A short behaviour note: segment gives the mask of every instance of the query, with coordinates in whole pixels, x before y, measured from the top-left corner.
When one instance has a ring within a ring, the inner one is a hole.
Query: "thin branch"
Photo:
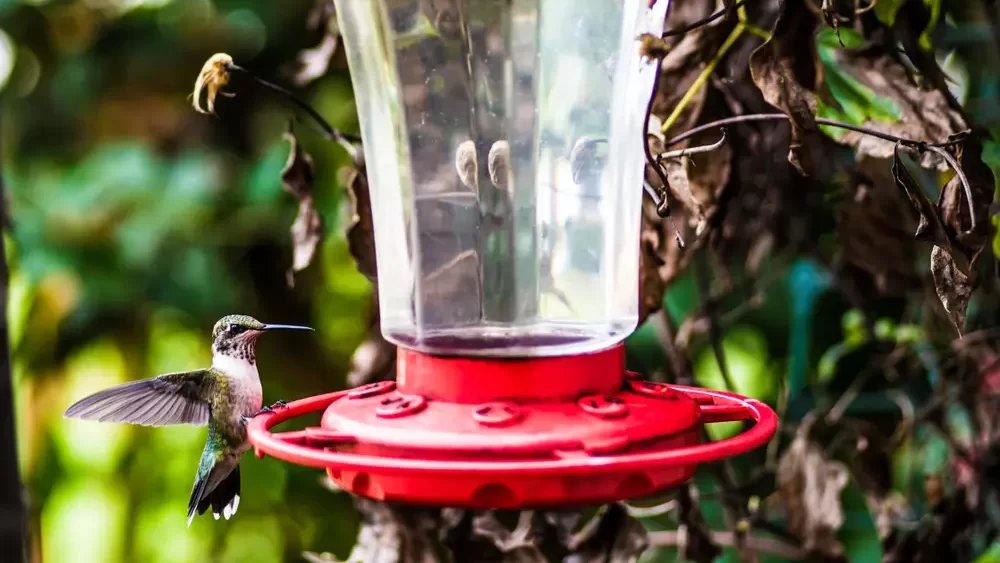
[[[304,111],[320,126],[325,137],[329,140],[339,142],[352,156],[357,150],[355,144],[360,142],[359,138],[345,134],[330,125],[312,106],[290,91],[280,86],[259,77],[247,69],[235,64],[228,64],[226,70],[240,72],[250,78],[256,83],[281,95]]]
[[[745,0],[740,0],[731,6],[725,7],[721,10],[711,15],[692,23],[678,28],[665,31],[662,35],[663,39],[672,36],[681,35],[708,24],[724,16],[732,10],[741,7],[745,4]]]
[[[721,132],[722,136],[718,142],[712,144],[692,147],[687,147],[682,149],[660,153],[656,158],[657,162],[667,159],[676,158],[696,154],[711,152],[720,148],[727,141],[727,132],[725,128],[721,128]]]
[[[664,121],[660,129],[664,134],[670,130],[676,122],[680,115],[697,93],[704,85],[730,49],[742,35],[745,30],[745,27],[742,22],[736,25],[723,44],[713,58],[696,78],[671,113]]]
[[[829,119],[816,117],[815,122],[820,125],[825,125],[845,129],[872,136],[891,142],[896,142],[908,146],[931,150],[931,147],[945,147],[962,142],[965,138],[958,138],[938,143],[930,143],[903,138],[871,129]],[[790,121],[789,116],[783,113],[770,113],[766,114],[752,114],[737,116],[716,120],[709,123],[697,126],[674,137],[664,143],[665,148],[671,146],[707,130],[732,124],[757,121]]]
[[[685,245],[681,234],[670,214],[672,205],[669,183],[664,172],[653,157],[649,144],[649,137],[648,133],[652,110],[658,92],[661,73],[662,58],[658,57],[653,59],[656,65],[651,93],[646,107],[642,130],[642,144],[647,164],[651,165],[662,184],[662,192],[656,196],[648,183],[644,182],[644,187],[656,205],[656,211],[659,216],[668,220],[675,234],[676,239],[680,248],[684,248]]]

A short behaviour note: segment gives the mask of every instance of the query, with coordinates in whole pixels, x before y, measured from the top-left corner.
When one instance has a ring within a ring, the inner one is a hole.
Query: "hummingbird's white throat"
[[[225,354],[217,353],[213,355],[213,367],[227,376],[239,378],[256,375],[257,371],[256,365],[245,359],[233,357]]]
[[[255,339],[247,336],[238,340],[228,342],[229,346],[213,346],[213,367],[231,377],[252,377],[257,375],[257,369],[255,363]]]

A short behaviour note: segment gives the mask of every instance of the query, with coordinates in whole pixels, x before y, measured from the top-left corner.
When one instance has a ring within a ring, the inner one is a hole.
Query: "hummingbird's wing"
[[[149,426],[158,426],[184,424],[205,425],[209,422],[210,406],[209,399],[218,380],[218,374],[209,368],[195,371],[166,374],[153,378],[126,383],[99,392],[82,399],[67,409],[64,417],[109,422],[121,422]]]

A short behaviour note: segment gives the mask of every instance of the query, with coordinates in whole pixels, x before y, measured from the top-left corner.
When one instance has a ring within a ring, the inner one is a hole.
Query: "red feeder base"
[[[326,469],[332,479],[348,492],[379,500],[475,508],[521,508],[594,504],[645,496],[676,486],[692,477],[697,465],[746,452],[766,443],[777,429],[777,417],[767,405],[734,394],[644,381],[624,369],[624,347],[620,346],[591,355],[523,360],[495,360],[433,357],[400,348],[396,382],[381,382],[294,402],[276,412],[257,417],[249,424],[249,436],[259,456],[266,454],[294,463]],[[701,423],[755,419],[755,427],[733,438],[709,444],[700,443]],[[293,432],[271,433],[269,429],[284,420],[325,409],[321,426]]]

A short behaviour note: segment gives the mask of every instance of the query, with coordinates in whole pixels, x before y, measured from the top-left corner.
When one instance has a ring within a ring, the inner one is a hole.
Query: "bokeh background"
[[[272,322],[309,324],[317,329],[315,335],[277,335],[260,341],[259,358],[266,401],[297,398],[342,386],[350,356],[367,329],[371,284],[356,271],[341,234],[342,194],[336,171],[348,160],[344,151],[301,126],[297,133],[317,162],[315,196],[329,230],[314,262],[289,289],[285,273],[292,261],[289,228],[299,206],[278,178],[290,148],[282,135],[293,112],[274,98],[250,88],[219,105],[218,117],[198,114],[191,108],[189,94],[202,63],[215,52],[225,51],[263,76],[288,83],[298,52],[320,44],[324,29],[307,30],[312,0],[0,1],[0,75],[2,167],[13,223],[5,233],[11,273],[10,315],[21,474],[29,489],[33,560],[51,562],[300,561],[303,548],[345,554],[354,541],[358,519],[348,498],[323,489],[319,472],[249,455],[242,470],[244,493],[237,518],[227,522],[201,517],[186,529],[186,506],[206,429],[191,427],[154,429],[62,419],[63,409],[82,396],[115,383],[209,364],[211,327],[222,315],[239,312]],[[347,131],[357,130],[349,76],[343,64],[301,91],[328,120]]]
[[[349,211],[342,171],[350,163],[344,150],[301,125],[295,131],[317,165],[314,197],[327,229],[314,261],[289,288],[285,276],[293,258],[289,230],[299,205],[279,181],[290,147],[282,136],[294,109],[259,89],[242,88],[234,98],[219,98],[216,117],[195,113],[188,98],[195,78],[207,57],[223,51],[258,75],[292,87],[337,128],[358,133],[348,71],[339,50],[316,80],[302,81],[301,54],[314,65],[323,58],[325,28],[313,19],[314,0],[0,0],[0,166],[11,216],[3,233],[11,275],[9,309],[20,472],[29,492],[31,562],[248,562],[301,561],[304,550],[346,557],[358,531],[358,517],[350,498],[325,487],[318,471],[249,456],[242,465],[243,493],[238,515],[228,522],[201,516],[187,529],[185,512],[205,428],[145,428],[63,420],[63,409],[86,394],[123,381],[204,366],[210,361],[209,332],[218,317],[239,311],[269,322],[309,324],[316,334],[273,334],[261,339],[258,355],[266,404],[343,388],[353,352],[366,337],[372,313],[371,283],[357,271],[343,235]],[[736,391],[779,405],[787,422],[785,436],[818,404],[832,405],[866,368],[882,371],[861,389],[846,414],[890,437],[900,420],[899,396],[886,391],[904,379],[920,401],[930,397],[937,374],[924,326],[953,337],[941,314],[923,306],[935,296],[879,301],[862,317],[837,290],[830,269],[797,258],[762,262],[769,282],[714,304],[717,310],[731,312],[720,341]],[[951,452],[942,434],[920,428],[869,466],[891,486],[880,499],[906,498],[906,509],[888,516],[916,525],[928,508],[928,483],[950,472]],[[707,258],[673,280],[664,305],[677,324],[690,328],[694,375],[702,386],[726,386],[702,322],[693,318],[703,305],[696,273]],[[876,511],[856,478],[843,493],[844,524],[836,535],[851,561],[882,561]],[[660,327],[650,321],[627,342],[629,367],[655,378],[666,374]],[[777,448],[733,464],[744,476],[763,466],[771,473],[746,489],[759,500],[773,492]],[[712,474],[700,472],[701,507],[712,529],[729,529]],[[760,166],[785,165],[787,139],[779,137]],[[974,303],[969,314],[990,326],[996,302]],[[957,413],[947,422],[961,440],[969,437],[968,413]],[[645,520],[651,529],[675,530],[678,522],[667,516]],[[830,212],[819,247],[836,247]],[[741,69],[757,40],[736,51],[742,62],[719,69]],[[716,439],[740,430],[731,424],[710,427]],[[995,93],[974,90],[970,99],[995,100]],[[857,435],[848,432],[831,441],[850,445]],[[674,561],[675,553],[665,549],[649,557]],[[996,167],[1000,145],[991,142],[989,156]],[[861,123],[876,98],[862,100]],[[827,49],[838,49],[826,32]],[[887,357],[902,358],[888,369]]]

